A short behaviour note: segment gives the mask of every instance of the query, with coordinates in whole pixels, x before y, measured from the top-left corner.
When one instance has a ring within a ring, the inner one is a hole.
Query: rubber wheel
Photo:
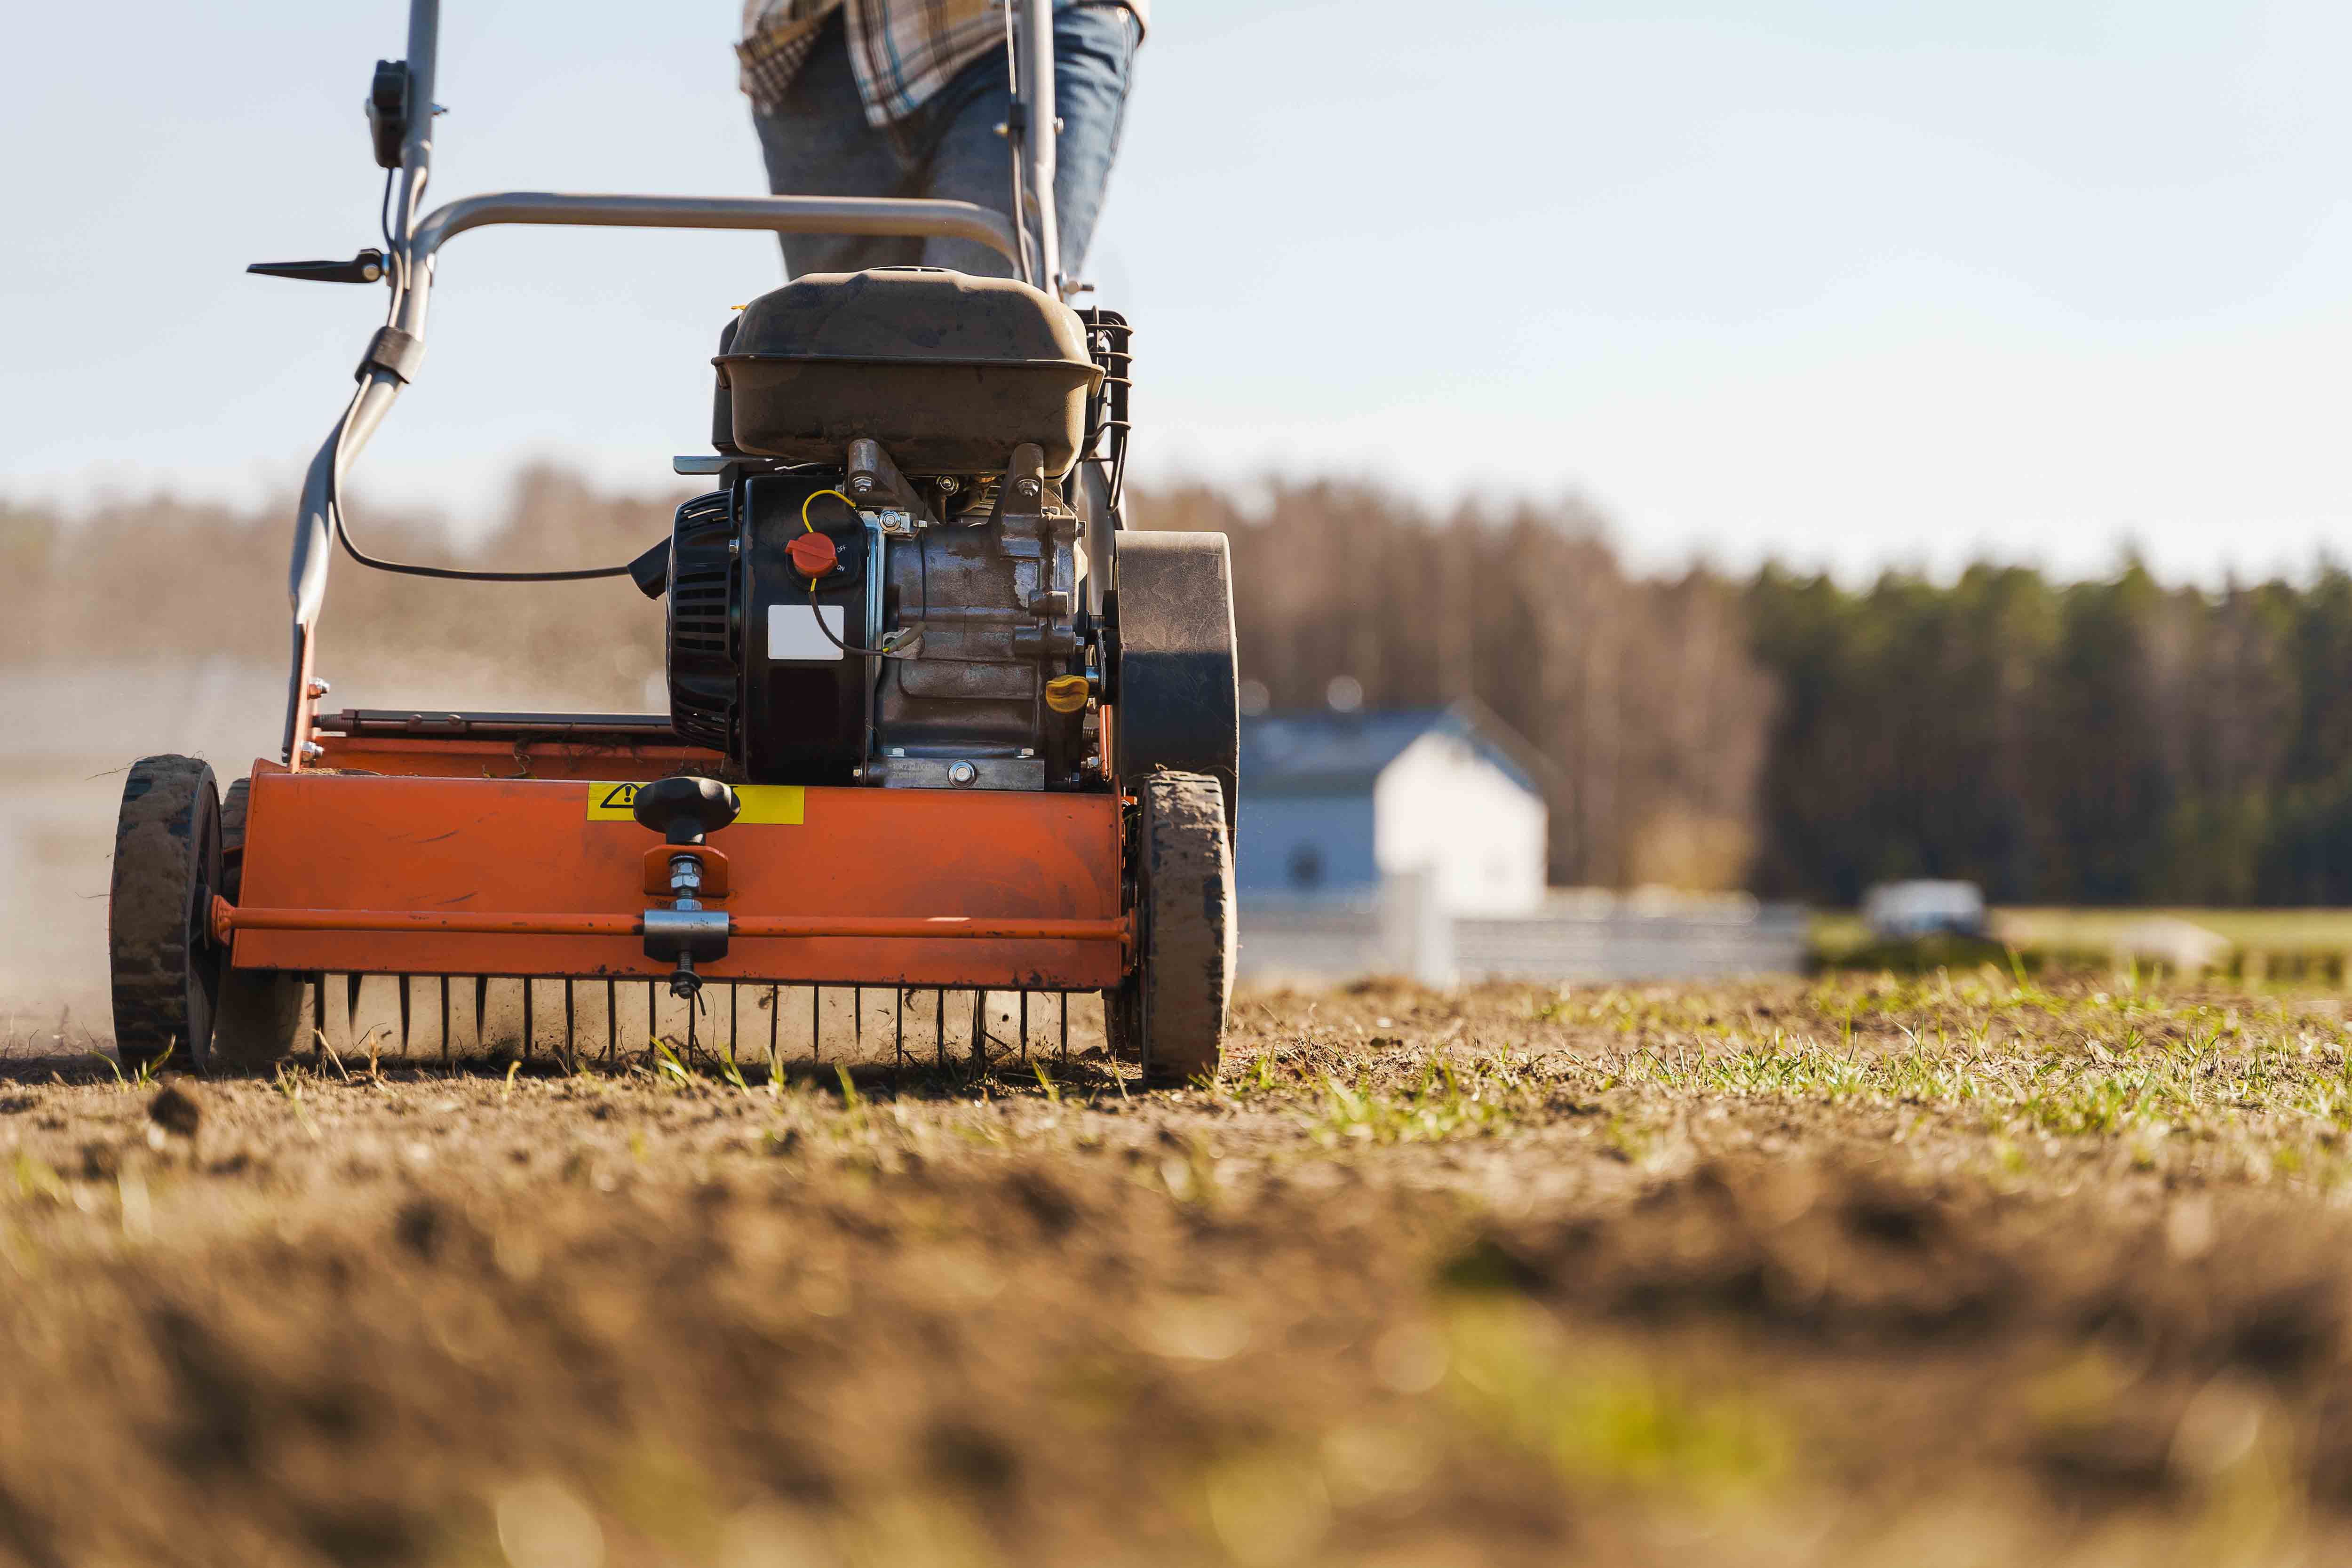
[[[245,840],[250,789],[250,778],[239,778],[231,782],[222,795],[221,813],[223,855],[222,894],[234,904],[241,900],[242,853]]]
[[[171,1059],[201,1071],[210,1055],[224,956],[211,936],[211,901],[223,879],[221,808],[212,770],[198,759],[164,754],[142,759],[130,768],[119,816],[110,902],[110,952],[117,1051],[124,1069],[134,1071]]]
[[[309,1040],[314,1026],[311,1016],[312,987],[310,975],[278,971],[234,968],[225,952],[212,1042],[205,1070],[213,1075],[265,1075]],[[233,903],[241,901],[241,881],[250,784],[249,778],[234,780],[224,794],[221,809],[224,868],[221,891]]]
[[[227,967],[223,973],[213,1038],[204,1070],[211,1076],[266,1076],[311,1038],[314,1030],[312,975],[292,972]]]
[[[1104,1020],[1107,1050],[1115,1060],[1138,1063],[1141,1058],[1139,1015],[1139,985],[1131,975],[1119,988],[1103,993]]]
[[[1138,792],[1136,910],[1139,961],[1127,984],[1105,998],[1113,1052],[1127,1045],[1140,1060],[1147,1082],[1175,1086],[1215,1078],[1220,1068],[1235,950],[1234,868],[1222,788],[1213,777],[1161,771],[1144,779]]]

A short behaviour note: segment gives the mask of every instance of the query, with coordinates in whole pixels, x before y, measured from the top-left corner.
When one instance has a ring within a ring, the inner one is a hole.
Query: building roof
[[[1243,795],[1346,795],[1369,793],[1379,776],[1416,742],[1433,732],[1457,737],[1531,794],[1541,795],[1544,763],[1529,746],[1498,719],[1475,703],[1461,702],[1444,708],[1358,711],[1305,710],[1243,718],[1241,724],[1240,773]]]

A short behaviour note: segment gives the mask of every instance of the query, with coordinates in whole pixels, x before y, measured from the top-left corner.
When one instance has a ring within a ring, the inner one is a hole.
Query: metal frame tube
[[[512,913],[243,907],[216,897],[211,910],[215,938],[225,941],[240,930],[384,933],[415,931],[455,934],[627,937],[646,935],[646,915],[623,913]],[[744,939],[812,939],[1129,942],[1132,934],[1129,916],[1087,919],[909,916],[906,917],[728,915],[727,934]]]
[[[411,89],[410,118],[405,131],[398,203],[394,209],[393,237],[396,248],[404,248],[414,228],[430,175],[436,107],[439,0],[412,0],[406,47]]]
[[[1030,228],[1038,255],[1034,282],[1058,300],[1068,298],[1067,281],[1062,275],[1055,193],[1057,164],[1057,130],[1052,0],[1023,0],[1022,51],[1025,58],[1021,73],[1021,95],[1026,106],[1026,180],[1030,208]]]
[[[500,191],[463,198],[436,209],[417,225],[412,243],[417,257],[429,260],[449,238],[468,229],[493,225],[546,225],[702,229],[764,230],[791,234],[824,233],[956,237],[981,243],[1017,261],[1019,254],[1006,217],[973,204],[944,200],[793,195],[751,196],[688,196]]]

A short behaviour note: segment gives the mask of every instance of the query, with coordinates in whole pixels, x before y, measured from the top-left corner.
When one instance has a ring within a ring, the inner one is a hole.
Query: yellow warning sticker
[[[734,788],[742,806],[738,824],[799,826],[803,822],[804,790],[803,786],[761,785],[739,785]],[[591,782],[588,786],[586,819],[593,821],[632,821],[635,795],[644,781],[632,782]]]

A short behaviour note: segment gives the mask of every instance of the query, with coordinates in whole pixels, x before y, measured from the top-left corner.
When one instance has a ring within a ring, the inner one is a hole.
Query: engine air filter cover
[[[884,268],[854,273],[809,275],[759,298],[743,309],[730,343],[715,361],[731,408],[733,444],[744,452],[804,462],[838,462],[852,439],[878,440],[904,471],[927,474],[1001,472],[1016,445],[1034,442],[1045,449],[1046,471],[1059,476],[1076,459],[1087,400],[1104,374],[1090,358],[1078,313],[1024,283],[929,268]]]
[[[737,531],[732,496],[719,490],[688,500],[677,511],[668,563],[666,664],[668,674],[673,727],[684,741],[730,755],[738,751],[741,674],[735,631],[740,573],[734,548]]]

